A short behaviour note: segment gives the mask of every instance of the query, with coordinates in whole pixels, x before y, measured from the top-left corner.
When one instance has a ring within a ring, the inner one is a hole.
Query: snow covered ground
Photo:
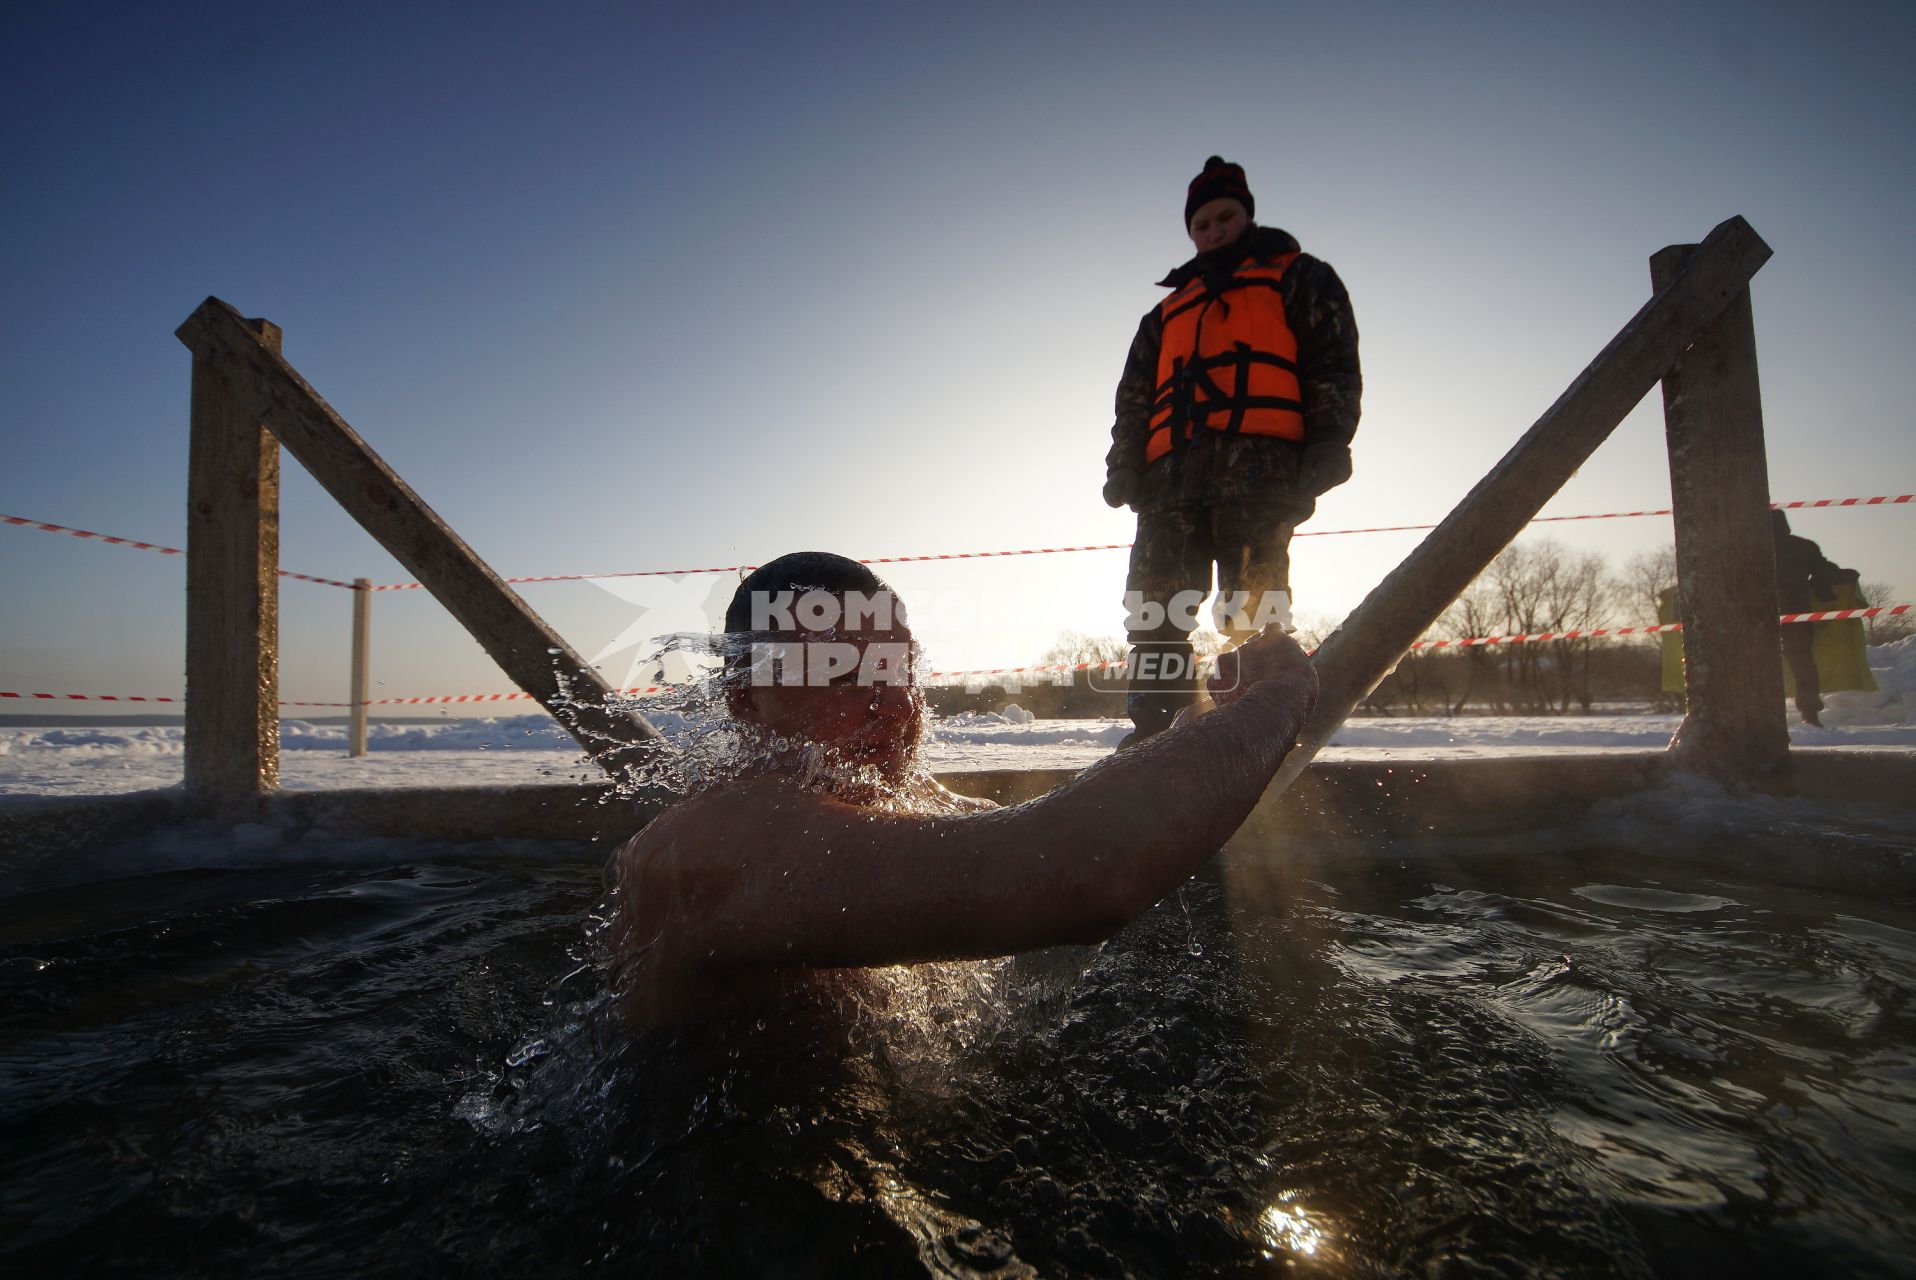
[[[597,775],[569,739],[542,714],[422,725],[373,725],[366,757],[347,757],[344,728],[291,720],[282,723],[282,785],[294,789],[543,783],[593,780]],[[1677,727],[1678,716],[1626,714],[1558,717],[1435,717],[1361,718],[1346,723],[1323,759],[1491,756],[1538,752],[1662,748]],[[177,726],[125,727],[104,725],[0,729],[0,807],[30,796],[81,796],[164,788],[181,782],[183,730]],[[1033,720],[1014,707],[1009,714],[962,715],[935,722],[925,756],[934,770],[1081,768],[1109,753],[1130,726],[1115,720]],[[1792,742],[1800,746],[1916,749],[1916,637],[1871,651],[1879,693],[1831,695],[1823,729],[1792,725]]]

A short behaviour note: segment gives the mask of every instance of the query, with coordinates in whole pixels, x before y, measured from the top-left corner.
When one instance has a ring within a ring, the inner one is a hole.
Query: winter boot
[[[1126,711],[1136,728],[1119,743],[1118,750],[1124,750],[1168,728],[1179,712],[1195,699],[1197,689],[1193,649],[1187,640],[1143,640],[1135,643],[1128,657]]]

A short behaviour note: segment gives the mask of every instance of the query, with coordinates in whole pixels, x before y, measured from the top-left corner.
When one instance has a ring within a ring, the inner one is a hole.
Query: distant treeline
[[[1661,639],[1649,636],[1550,641],[1411,652],[1359,708],[1359,714],[1575,714],[1623,703],[1662,711],[1680,709],[1680,695],[1663,692]],[[1658,598],[1676,583],[1674,549],[1633,557],[1614,570],[1601,556],[1570,550],[1551,539],[1516,542],[1499,556],[1427,634],[1432,639],[1523,634],[1657,623]],[[1115,669],[1013,688],[948,686],[927,690],[938,713],[999,710],[1012,701],[1041,718],[1122,717],[1124,698]],[[1125,657],[1124,640],[1067,632],[1043,658],[1044,663],[1102,662]],[[1889,643],[1916,631],[1916,622],[1906,617],[1871,621],[1867,626],[1869,644]],[[1303,617],[1297,636],[1309,648],[1322,641],[1335,624]],[[1884,584],[1867,583],[1863,593],[1871,602],[1890,602],[1894,593]],[[1200,631],[1194,639],[1202,653],[1221,645],[1217,635]]]

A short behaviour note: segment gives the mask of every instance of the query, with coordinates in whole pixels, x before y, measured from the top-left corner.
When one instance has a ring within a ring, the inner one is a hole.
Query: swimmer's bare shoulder
[[[615,856],[614,953],[622,962],[628,1016],[643,1024],[653,1022],[650,1005],[681,1005],[688,997],[709,995],[703,973],[712,950],[702,940],[711,923],[754,871],[748,856],[751,831],[762,828],[777,802],[768,779],[752,779],[723,786],[673,804],[625,842]]]
[[[762,965],[856,963],[882,957],[866,948],[844,946],[833,916],[852,916],[850,899],[868,897],[846,882],[847,875],[883,878],[884,866],[872,866],[872,841],[862,829],[877,819],[876,811],[773,777],[758,777],[720,786],[672,806],[625,843],[615,858],[621,949],[645,952],[636,966],[692,982],[720,981],[729,970]],[[952,797],[944,812],[983,812],[990,803]],[[884,862],[908,855],[901,847],[883,852]],[[840,870],[857,863],[864,872]]]
[[[640,1027],[720,1008],[759,993],[771,971],[850,967],[893,962],[891,945],[858,941],[870,899],[852,881],[881,889],[887,867],[872,865],[872,853],[888,865],[907,852],[895,846],[874,850],[872,840],[859,838],[877,811],[773,777],[757,777],[723,785],[673,805],[625,843],[615,856],[616,899],[612,949],[622,962],[620,981],[627,1020]],[[996,808],[990,801],[961,796],[926,778],[912,796],[926,811],[946,815],[980,813]]]

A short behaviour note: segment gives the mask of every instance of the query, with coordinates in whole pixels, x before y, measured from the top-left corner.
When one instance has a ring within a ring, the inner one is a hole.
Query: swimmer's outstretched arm
[[[876,812],[764,778],[696,799],[660,818],[627,849],[628,910],[644,914],[644,936],[667,940],[677,964],[711,977],[770,968],[868,966],[1007,954],[1053,944],[1101,940],[1156,902],[1220,848],[1252,809],[1294,741],[1317,696],[1316,673],[1295,643],[1275,630],[1224,656],[1219,676],[1240,675],[1235,691],[1217,692],[1218,710],[1185,720],[1136,748],[1106,759],[1041,799],[989,813],[925,816]]]

